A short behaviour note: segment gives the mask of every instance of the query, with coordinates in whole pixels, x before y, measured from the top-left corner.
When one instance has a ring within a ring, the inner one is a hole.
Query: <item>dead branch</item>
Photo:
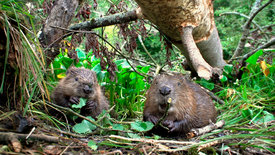
[[[10,132],[0,132],[0,141],[4,142],[8,140],[9,140],[9,138],[13,136],[14,137],[15,137],[20,140],[25,141],[27,136],[29,135],[27,134],[22,134]],[[59,140],[59,138],[57,137],[49,136],[41,134],[34,134],[30,135],[28,139],[37,140],[39,140],[44,141],[57,143]]]
[[[164,143],[173,144],[186,145],[190,145],[199,144],[195,142],[184,141],[180,141],[168,140],[157,140],[151,139],[141,138],[137,139],[139,138],[130,138],[114,135],[110,135],[109,138],[114,138],[123,140],[132,141],[145,143],[154,144]]]
[[[118,24],[126,23],[128,22],[137,20],[139,16],[138,15],[137,11],[136,9],[131,11],[120,13],[119,13],[112,15],[98,18],[94,19],[92,19],[89,21],[84,22],[80,23],[74,25],[69,28],[71,30],[91,30],[95,28],[101,27]]]
[[[208,125],[202,128],[191,129],[189,133],[187,134],[187,138],[193,138],[193,137],[201,135],[209,132],[215,129],[220,128],[226,123],[224,122],[226,121],[222,120],[216,123],[211,123]]]
[[[252,21],[258,13],[262,10],[267,6],[273,2],[273,0],[269,0],[267,3],[260,7],[258,7],[258,5],[257,0],[252,10],[251,11],[249,20],[244,24],[243,28],[243,32],[242,36],[234,53],[232,57],[229,61],[230,62],[232,62],[232,58],[233,59],[237,57],[240,56],[244,48],[247,38],[249,34],[249,31]]]
[[[215,140],[217,141],[214,141],[201,145],[197,148],[197,151],[199,151],[203,149],[211,146],[216,145],[220,143],[220,140]]]

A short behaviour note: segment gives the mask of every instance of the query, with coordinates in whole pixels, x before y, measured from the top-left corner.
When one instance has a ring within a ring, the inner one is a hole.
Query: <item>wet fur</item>
[[[168,74],[157,75],[153,81],[150,88],[147,92],[147,98],[144,109],[143,116],[144,121],[150,121],[156,124],[159,119],[164,115],[167,102],[168,98],[173,99],[168,110],[168,116],[164,120],[162,124],[170,129],[169,131],[162,129],[159,127],[153,131],[160,135],[179,136],[183,136],[193,128],[202,127],[208,125],[210,121],[215,122],[216,120],[216,110],[213,103],[211,99],[205,91],[200,88],[200,86],[188,80],[181,74],[168,75]],[[170,95],[164,96],[162,95],[159,90],[162,86],[166,86],[172,89]]]

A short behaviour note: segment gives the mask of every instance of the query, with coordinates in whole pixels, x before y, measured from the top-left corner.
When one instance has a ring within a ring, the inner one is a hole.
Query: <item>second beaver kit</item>
[[[85,106],[81,108],[81,114],[85,116],[91,116],[94,118],[99,115],[102,111],[103,110],[107,110],[109,106],[108,102],[106,98],[103,94],[100,86],[99,86],[95,72],[88,69],[82,68],[70,67],[67,72],[67,73],[66,77],[62,79],[56,87],[51,96],[52,99],[55,104],[65,107],[71,107],[72,104],[78,104],[81,98],[87,99],[86,105]]]
[[[217,113],[214,105],[211,99],[207,93],[198,85],[188,80],[181,74],[177,73],[172,75],[164,74],[156,76],[152,83],[150,88],[147,92],[147,98],[144,109],[143,116],[144,121],[149,121],[155,124],[161,119],[166,112],[167,105],[169,108],[166,116],[160,124],[168,129],[165,129],[161,127],[157,127],[151,132],[165,136],[180,137],[185,137],[185,134],[189,132],[193,128],[198,128],[203,127],[207,125],[211,122],[216,122],[216,117]]]

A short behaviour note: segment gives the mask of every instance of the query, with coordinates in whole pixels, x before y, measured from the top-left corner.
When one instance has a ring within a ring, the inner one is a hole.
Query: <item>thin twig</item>
[[[158,65],[158,63],[156,62],[148,51],[144,44],[140,35],[138,35],[138,38],[144,50],[153,62],[157,67]]]
[[[252,20],[254,19],[257,14],[267,6],[273,2],[273,0],[269,0],[267,3],[262,6],[258,8],[258,3],[256,2],[252,10],[251,11],[249,20],[244,24],[243,29],[243,33],[241,38],[235,51],[234,52],[233,56],[232,57],[229,61],[229,63],[233,61],[231,60],[239,56],[240,56],[244,48],[247,38],[249,34],[249,31]]]

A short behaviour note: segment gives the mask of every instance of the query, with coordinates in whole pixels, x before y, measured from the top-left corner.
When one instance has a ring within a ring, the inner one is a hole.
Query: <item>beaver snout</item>
[[[92,88],[88,85],[85,85],[83,89],[84,93],[89,94],[92,92]]]
[[[169,95],[171,91],[171,88],[170,88],[166,86],[162,86],[159,90],[160,94],[162,94],[164,96]]]

